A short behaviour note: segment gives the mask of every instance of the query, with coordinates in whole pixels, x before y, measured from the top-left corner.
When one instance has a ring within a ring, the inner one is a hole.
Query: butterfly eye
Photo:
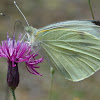
[[[25,32],[29,33],[29,34],[33,33],[33,31],[32,27],[25,27]]]
[[[24,31],[25,29],[25,33],[26,32],[30,33],[31,31],[29,27],[25,27]]]

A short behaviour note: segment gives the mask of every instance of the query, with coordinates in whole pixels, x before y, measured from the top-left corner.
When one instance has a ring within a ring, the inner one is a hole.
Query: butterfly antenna
[[[20,9],[16,3],[16,1],[14,1],[14,4],[21,14],[25,20],[28,26],[29,26],[29,24],[26,18]]]
[[[16,24],[18,21],[21,25],[22,24],[23,27],[25,27],[20,20],[16,20],[14,26],[14,33],[16,28]]]
[[[14,28],[13,35],[14,35],[16,27],[16,23],[19,22],[21,24],[22,24],[23,27],[25,27],[20,20],[16,20],[14,24]]]
[[[88,0],[89,6],[92,16],[93,20],[94,18],[95,20],[94,15],[91,4],[91,0]]]

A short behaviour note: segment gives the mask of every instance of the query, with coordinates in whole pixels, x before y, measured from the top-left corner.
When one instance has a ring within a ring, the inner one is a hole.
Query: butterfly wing
[[[82,21],[74,20],[72,21],[58,22],[59,23],[52,24],[47,26],[40,29],[38,30],[40,31],[44,30],[48,30],[60,28],[72,29],[84,32],[87,32],[97,37],[98,38],[100,38],[100,21],[90,20],[92,21]]]
[[[71,26],[69,27],[66,26],[68,25],[64,25],[64,27],[61,27],[61,22],[59,27],[59,25],[55,27],[51,25],[41,29],[40,30],[37,34],[36,39],[40,42],[41,50],[42,48],[46,55],[46,59],[50,58],[49,59],[49,61],[52,66],[52,67],[57,68],[60,73],[64,75],[66,79],[68,79],[72,81],[79,81],[84,79],[88,77],[98,70],[99,68],[100,70],[100,39],[96,36],[93,34],[100,34],[98,33],[100,29],[99,30],[98,25],[96,28],[96,25],[89,25],[93,27],[92,28],[90,27],[86,29],[85,28],[86,26],[90,26],[85,24],[80,25],[78,24],[75,28],[75,24],[73,28],[73,26],[72,23],[67,26]],[[91,31],[94,29],[95,29],[98,28],[98,30]],[[80,30],[79,27],[80,27],[82,28]],[[81,26],[83,26],[85,27],[81,27]],[[63,23],[62,24],[63,26]]]

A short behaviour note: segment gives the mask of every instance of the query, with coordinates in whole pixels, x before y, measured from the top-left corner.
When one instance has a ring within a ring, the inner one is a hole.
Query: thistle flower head
[[[3,57],[7,59],[8,65],[8,69],[7,80],[9,87],[14,88],[16,88],[19,82],[19,78],[18,65],[19,62],[24,62],[26,63],[26,67],[29,72],[36,75],[42,75],[40,74],[34,69],[39,68],[37,65],[37,64],[42,62],[43,60],[43,58],[35,59],[35,57],[39,54],[34,53],[31,47],[31,45],[30,47],[27,42],[26,44],[23,40],[22,42],[20,41],[21,37],[21,34],[18,41],[15,40],[15,35],[13,35],[13,39],[9,38],[8,34],[7,36],[7,40],[3,41],[2,40],[2,45],[0,45],[0,57]]]

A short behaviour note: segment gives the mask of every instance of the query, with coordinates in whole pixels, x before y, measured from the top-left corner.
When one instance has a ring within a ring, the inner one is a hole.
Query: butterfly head
[[[25,28],[26,36],[27,42],[28,44],[34,46],[32,47],[36,46],[36,38],[35,40],[36,37],[35,36],[37,29],[32,27],[33,26],[28,26],[26,27]]]
[[[25,32],[30,33],[28,34],[33,34],[36,29],[37,28],[33,28],[32,26],[29,26],[25,27]]]

